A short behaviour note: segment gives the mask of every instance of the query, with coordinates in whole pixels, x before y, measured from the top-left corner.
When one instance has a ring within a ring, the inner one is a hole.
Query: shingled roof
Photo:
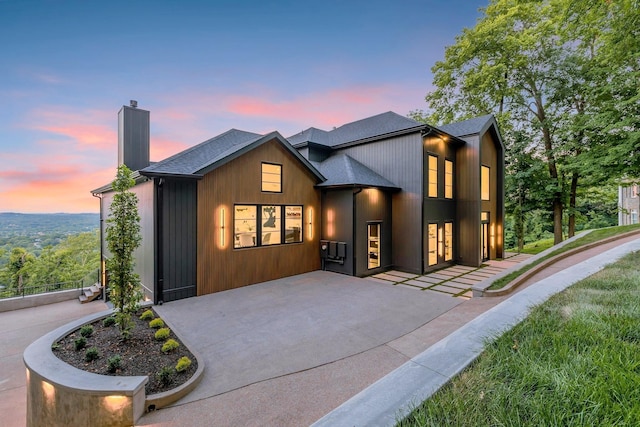
[[[459,137],[481,133],[484,129],[489,121],[494,119],[492,114],[482,116],[462,121],[444,125],[437,128],[453,136]]]
[[[322,182],[325,178],[315,169],[311,163],[289,144],[287,140],[277,132],[262,135],[235,129],[232,129],[224,133],[140,170],[140,174],[146,176],[165,176],[199,178],[206,173],[238,157],[262,144],[272,140],[278,141],[288,151],[302,163]]]
[[[298,134],[291,136],[288,140],[296,147],[300,147],[310,143],[314,143],[323,145],[334,148],[341,146],[368,140],[385,138],[395,134],[422,130],[426,125],[390,111],[385,113],[380,114],[343,125],[330,131],[325,131],[315,128],[310,128]]]
[[[318,187],[371,187],[397,190],[398,186],[388,180],[346,154],[338,154],[327,159],[317,165],[322,174],[328,178],[327,180],[318,185]]]

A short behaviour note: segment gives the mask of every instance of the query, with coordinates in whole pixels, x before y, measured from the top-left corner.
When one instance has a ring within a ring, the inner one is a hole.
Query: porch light
[[[225,223],[226,225],[225,218],[225,208],[221,208],[220,211],[220,226],[219,224],[220,232],[220,247],[223,248],[225,247]]]
[[[308,210],[307,217],[308,215],[307,233],[308,239],[311,240],[313,239],[313,208],[309,207]]]

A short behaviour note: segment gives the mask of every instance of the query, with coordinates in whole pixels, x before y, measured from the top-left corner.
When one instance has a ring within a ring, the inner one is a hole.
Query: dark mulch
[[[197,371],[197,359],[172,331],[169,338],[173,338],[181,344],[178,348],[166,354],[161,351],[164,341],[157,341],[154,337],[156,330],[149,327],[147,321],[142,321],[138,317],[141,312],[133,318],[136,324],[131,338],[126,341],[122,341],[118,325],[104,327],[102,320],[92,323],[94,330],[92,335],[87,338],[87,343],[84,349],[76,351],[74,345],[74,341],[81,336],[79,329],[60,340],[53,346],[54,354],[63,361],[79,369],[97,374],[121,376],[148,376],[149,380],[145,388],[147,395],[163,392],[174,388],[186,382]],[[191,366],[185,371],[178,373],[174,369],[169,384],[161,384],[156,374],[164,367],[174,368],[178,360],[184,356],[189,357],[192,362]],[[107,371],[107,359],[118,354],[121,358],[121,367],[114,374]],[[99,354],[99,359],[89,362],[85,361],[85,352],[92,347],[97,347]]]

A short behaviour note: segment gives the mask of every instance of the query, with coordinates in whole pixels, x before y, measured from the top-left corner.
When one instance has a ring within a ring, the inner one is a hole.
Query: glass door
[[[489,260],[490,256],[489,243],[490,245],[489,222],[489,212],[481,212],[481,224],[482,246],[482,261]]]
[[[373,223],[368,225],[368,269],[371,269],[380,267],[380,223]]]

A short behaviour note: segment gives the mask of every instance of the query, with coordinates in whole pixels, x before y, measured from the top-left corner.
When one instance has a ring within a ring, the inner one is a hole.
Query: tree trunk
[[[570,209],[568,225],[568,237],[570,238],[575,235],[575,218],[576,198],[578,183],[579,174],[575,171],[572,176],[571,182],[570,195],[569,207]]]

